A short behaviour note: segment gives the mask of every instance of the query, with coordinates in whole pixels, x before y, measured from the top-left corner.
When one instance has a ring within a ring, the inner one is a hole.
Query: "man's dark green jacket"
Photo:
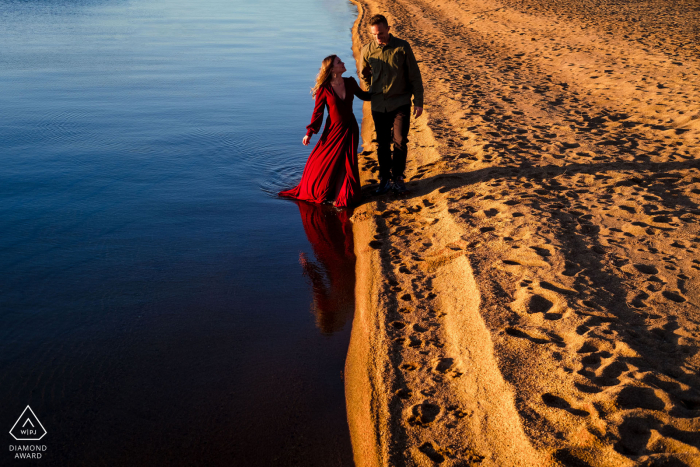
[[[369,91],[373,93],[371,101],[372,111],[379,112],[388,112],[411,103],[411,95],[413,95],[413,104],[417,107],[423,107],[423,83],[418,65],[409,43],[390,35],[389,42],[384,46],[379,46],[374,39],[364,46],[361,53],[362,59],[362,79]]]

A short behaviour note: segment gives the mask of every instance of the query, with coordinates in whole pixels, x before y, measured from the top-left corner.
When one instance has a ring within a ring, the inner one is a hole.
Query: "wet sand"
[[[700,8],[695,1],[663,2],[481,0],[356,0],[361,11],[354,28],[355,56],[369,39],[367,19],[378,12],[388,17],[394,34],[411,42],[421,66],[426,92],[425,114],[411,125],[407,177],[410,193],[404,198],[379,196],[356,210],[353,217],[357,268],[356,311],[346,369],[346,394],[356,465],[525,465],[529,466],[700,465],[700,293],[700,145],[700,79],[699,40]],[[368,194],[378,175],[372,120],[366,105],[363,126],[362,179]]]

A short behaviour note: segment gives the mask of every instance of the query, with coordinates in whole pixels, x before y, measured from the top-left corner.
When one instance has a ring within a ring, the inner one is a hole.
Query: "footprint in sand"
[[[414,324],[413,326],[413,330],[416,332],[422,333],[427,331],[430,329],[419,324]]]
[[[645,409],[657,411],[664,410],[665,406],[664,402],[656,393],[654,389],[646,387],[626,386],[617,394],[616,402],[619,407],[624,410]]]
[[[562,299],[559,295],[562,291],[571,292],[569,289],[552,285],[547,282],[542,281],[538,284],[542,289],[532,292],[536,287],[529,285],[525,288],[518,290],[515,295],[515,301],[511,304],[511,308],[518,313],[524,316],[531,316],[541,314],[544,319],[552,321],[561,319],[566,309],[566,300]]]
[[[598,350],[597,346],[591,343],[587,342],[582,345],[582,347],[576,352],[580,354],[596,352]]]
[[[554,303],[540,295],[534,294],[525,300],[525,306],[529,314],[530,313],[547,313],[554,305]]]
[[[440,358],[432,362],[434,371],[445,374],[453,365],[455,361],[451,358]]]
[[[600,367],[596,373],[596,377],[592,379],[593,383],[603,386],[614,386],[620,384],[620,376],[630,369],[626,363],[619,361],[613,361],[607,365]]]
[[[681,303],[686,301],[686,300],[683,296],[676,292],[665,290],[662,293],[663,297],[669,300],[677,303]]]
[[[430,442],[424,442],[418,449],[423,453],[433,462],[439,464],[445,461],[445,456],[438,451]]]
[[[416,336],[412,335],[408,337],[408,340],[403,342],[406,347],[412,347],[414,348],[421,347],[423,343],[423,341]]]
[[[550,340],[544,338],[532,336],[525,332],[519,329],[512,327],[508,327],[505,329],[505,333],[513,337],[525,339],[537,344],[546,344],[550,342]]]
[[[574,382],[574,386],[580,391],[589,394],[596,394],[602,392],[602,391],[603,390],[596,386],[593,386],[576,382]]]
[[[410,409],[410,414],[407,421],[411,426],[425,426],[435,421],[435,420],[441,411],[441,406],[424,401],[422,403],[414,406]]]
[[[550,393],[546,393],[541,396],[543,402],[549,407],[561,409],[566,411],[574,415],[579,416],[586,416],[590,415],[588,411],[573,408],[570,403],[563,398]]]
[[[633,267],[638,271],[644,274],[648,274],[650,275],[657,274],[658,270],[655,266],[643,264],[634,264]]]

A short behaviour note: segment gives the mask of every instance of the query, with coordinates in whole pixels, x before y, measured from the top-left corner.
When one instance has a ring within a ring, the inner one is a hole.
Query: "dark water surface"
[[[323,57],[334,52],[352,64],[350,31],[357,10],[343,0],[0,0],[0,378],[0,427],[7,445],[19,445],[8,432],[28,403],[49,433],[38,443],[47,446],[39,465],[353,465],[341,375],[347,349],[353,307],[354,267],[351,232],[345,218],[334,211],[278,199],[270,194],[297,181],[310,149],[300,144],[314,104],[308,92]],[[0,444],[2,465],[26,465]]]

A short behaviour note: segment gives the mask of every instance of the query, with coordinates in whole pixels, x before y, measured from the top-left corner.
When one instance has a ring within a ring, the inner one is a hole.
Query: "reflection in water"
[[[299,208],[305,232],[313,248],[316,261],[310,260],[304,253],[300,253],[300,262],[304,270],[303,274],[309,278],[313,288],[314,299],[312,305],[312,311],[315,315],[317,325],[323,333],[330,334],[341,330],[354,310],[355,260],[352,226],[349,220],[350,214],[347,210],[339,211],[332,207],[317,205],[300,201],[295,201]]]
[[[259,192],[261,182],[294,178],[309,153],[297,138],[314,105],[307,89],[319,62],[317,37],[323,37],[323,48],[351,56],[350,30],[358,10],[349,1],[335,0],[0,0],[0,164],[0,273],[0,345],[0,426],[8,430],[28,404],[46,428],[48,449],[39,463],[45,466],[322,466],[352,465],[352,451],[345,410],[344,383],[341,377],[350,337],[350,322],[330,336],[318,331],[308,310],[313,296],[295,256],[302,249],[322,267],[310,249],[292,205]],[[12,452],[1,450],[0,465],[11,465]]]

